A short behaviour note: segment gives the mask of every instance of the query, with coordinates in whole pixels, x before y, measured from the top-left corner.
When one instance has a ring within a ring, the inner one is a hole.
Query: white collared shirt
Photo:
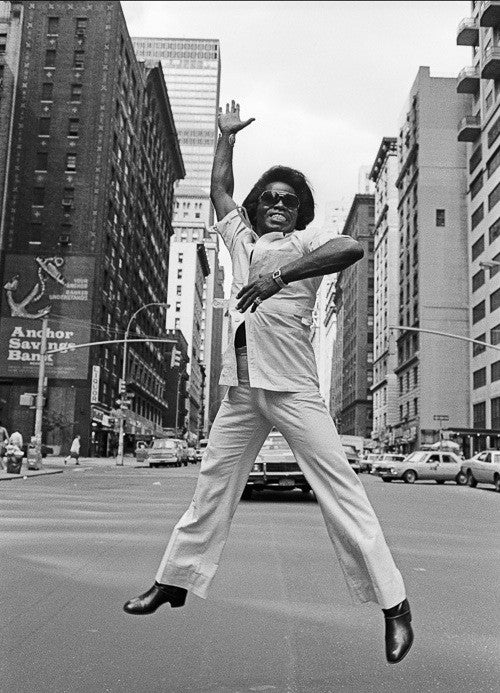
[[[258,278],[302,257],[333,238],[331,234],[307,229],[286,234],[279,232],[271,232],[259,237],[251,228],[242,207],[233,210],[214,226],[226,245],[232,260],[233,278],[229,303],[229,343],[223,358],[223,366],[219,384],[233,387],[238,384],[234,338],[238,326],[245,320],[250,386],[276,391],[304,391],[318,388],[317,368],[313,349],[309,337],[317,291],[322,281],[322,276],[293,282],[273,296],[263,301],[254,313],[249,309],[243,314],[236,309],[238,301],[236,296],[243,286]]]

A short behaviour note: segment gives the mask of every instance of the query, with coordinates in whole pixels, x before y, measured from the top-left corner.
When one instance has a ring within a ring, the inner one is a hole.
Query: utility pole
[[[37,468],[41,468],[42,460],[42,424],[44,401],[45,368],[46,360],[48,323],[48,318],[44,317],[42,321],[39,368],[38,373],[38,384],[36,402],[35,422],[34,433],[35,455]]]

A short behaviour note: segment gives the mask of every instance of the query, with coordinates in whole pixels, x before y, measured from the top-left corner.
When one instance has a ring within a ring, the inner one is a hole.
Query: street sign
[[[434,420],[439,421],[449,421],[449,415],[434,415],[433,418]]]

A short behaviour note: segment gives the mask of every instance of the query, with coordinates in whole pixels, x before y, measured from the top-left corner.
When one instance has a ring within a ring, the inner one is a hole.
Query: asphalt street
[[[15,480],[0,485],[2,543],[1,556],[0,692],[5,693],[137,693],[243,693],[254,691],[275,693],[398,692],[478,693],[499,690],[499,494],[485,487],[474,489],[454,485],[386,483],[375,477],[361,476],[405,580],[413,610],[416,641],[408,657],[397,666],[385,663],[382,614],[377,606],[352,604],[315,500],[299,492],[264,493],[239,505],[221,566],[207,601],[191,595],[183,609],[164,607],[152,616],[134,617],[122,612],[123,602],[149,588],[171,530],[191,499],[199,467],[153,469],[82,462],[82,466],[68,468],[62,473]]]

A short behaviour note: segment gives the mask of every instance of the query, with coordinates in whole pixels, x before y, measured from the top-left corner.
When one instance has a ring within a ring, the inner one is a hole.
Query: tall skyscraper
[[[1,258],[0,369],[0,414],[10,430],[18,428],[28,441],[34,428],[29,394],[37,391],[41,317],[47,314],[49,348],[122,338],[129,324],[135,336],[166,337],[161,307],[147,304],[167,302],[168,258],[174,182],[185,174],[162,71],[158,65],[147,68],[136,61],[120,3],[25,2],[13,125]],[[46,365],[47,386],[43,428],[51,444],[68,448],[74,432],[82,434],[82,453],[107,454],[113,441],[113,419],[119,395],[123,344],[109,344],[52,355]],[[135,396],[127,415],[126,432],[132,434],[162,434],[168,408],[164,397],[166,362],[164,346],[152,342],[129,345],[126,373]]]
[[[352,237],[360,243],[364,251],[363,258],[340,273],[339,278],[340,283],[338,296],[341,300],[343,325],[341,330],[343,355],[342,392],[342,408],[337,414],[339,433],[370,437],[372,428],[372,393],[371,395],[373,352],[373,244],[374,196],[367,194],[356,194],[346,220],[343,233]]]
[[[398,159],[399,269],[399,307],[398,324],[406,326],[446,332],[467,337],[469,332],[468,305],[468,250],[466,206],[466,146],[457,141],[457,125],[469,110],[469,98],[456,93],[456,79],[430,76],[429,67],[420,67],[401,115],[398,137]],[[395,440],[405,452],[438,440],[440,426],[435,416],[449,416],[449,426],[465,427],[469,419],[470,393],[468,379],[461,375],[469,372],[469,348],[465,342],[403,329],[399,331],[397,340],[398,420],[395,430]],[[480,310],[486,307],[484,299]]]
[[[398,192],[395,184],[398,173],[397,142],[396,137],[383,137],[370,173],[370,178],[375,186],[375,218],[373,230],[374,238],[374,327],[373,350],[373,429],[372,436],[379,448],[384,450],[393,444],[393,428],[398,420],[398,406],[397,377],[394,372],[397,365],[396,332],[389,328],[397,323],[398,314],[399,274],[393,270],[398,265],[399,243]]]
[[[204,223],[204,238],[210,271],[204,294],[203,317],[201,343],[206,374],[205,387],[205,426],[207,431],[217,409],[218,393],[217,382],[221,366],[221,336],[219,331],[214,330],[213,300],[221,294],[218,248],[218,236],[208,231],[214,220],[213,209],[210,202],[210,178],[217,137],[217,118],[219,103],[221,62],[219,41],[214,39],[148,38],[136,37],[133,42],[137,55],[141,59],[161,61],[169,93],[186,170],[186,177],[177,184],[174,227],[192,223],[194,228]],[[193,282],[196,275],[195,267],[191,267]],[[189,274],[189,267],[184,265],[183,272]],[[192,313],[192,307],[186,307],[186,311]]]
[[[494,345],[500,345],[500,101],[500,2],[471,2],[471,15],[460,22],[457,32],[457,44],[471,47],[471,64],[459,73],[456,83],[458,93],[471,95],[469,106],[458,126],[458,140],[467,143],[467,214],[469,255],[470,337]],[[487,447],[500,447],[500,358],[497,350],[474,344],[472,350],[470,382],[471,386],[471,426],[460,431],[455,423],[454,432],[462,437],[464,452],[469,454]]]

